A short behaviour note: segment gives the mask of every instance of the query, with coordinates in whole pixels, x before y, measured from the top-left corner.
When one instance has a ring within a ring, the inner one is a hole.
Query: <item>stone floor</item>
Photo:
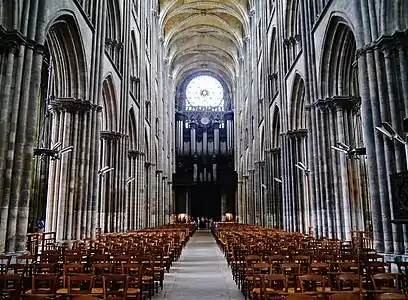
[[[210,300],[237,300],[244,299],[232,278],[230,270],[222,253],[219,249],[209,230],[198,230],[190,240],[187,245],[178,261],[173,264],[170,273],[165,274],[164,289],[152,299],[181,300],[207,299]]]

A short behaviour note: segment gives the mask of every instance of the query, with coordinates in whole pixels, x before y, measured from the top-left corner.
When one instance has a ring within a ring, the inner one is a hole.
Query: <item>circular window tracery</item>
[[[213,77],[208,75],[201,75],[192,79],[188,84],[186,88],[186,107],[196,107],[200,106],[211,107],[223,107],[224,103],[224,92],[223,87],[220,81]]]

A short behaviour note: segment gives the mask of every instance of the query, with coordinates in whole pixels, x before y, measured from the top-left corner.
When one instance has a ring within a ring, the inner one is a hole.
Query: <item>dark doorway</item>
[[[219,187],[215,184],[209,184],[201,183],[203,184],[198,184],[192,188],[191,195],[192,193],[191,204],[191,213],[193,217],[207,217],[208,219],[212,218],[216,221],[221,220],[221,193]]]

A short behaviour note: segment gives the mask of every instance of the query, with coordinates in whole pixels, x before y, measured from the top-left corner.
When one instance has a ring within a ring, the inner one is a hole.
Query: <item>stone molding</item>
[[[79,112],[85,112],[89,111],[94,108],[97,108],[97,106],[88,101],[85,101],[71,97],[64,98],[62,97],[52,97],[50,103],[50,108],[55,111]]]
[[[334,96],[324,99],[320,99],[316,101],[309,106],[309,110],[312,107],[316,107],[324,111],[328,109],[359,109],[361,104],[361,99],[360,97],[348,96]]]
[[[391,35],[385,36],[381,36],[380,38],[373,42],[369,44],[365,45],[361,48],[356,50],[356,56],[357,58],[369,52],[372,52],[377,49],[392,48],[396,47],[398,44],[402,44],[406,46],[408,46],[408,29],[404,31],[397,31],[395,32]]]
[[[125,135],[123,134],[118,132],[108,131],[101,131],[101,139],[113,141],[111,140],[119,140]]]
[[[131,158],[139,158],[137,157],[142,156],[146,155],[144,153],[137,150],[133,150],[131,149],[129,150],[128,151],[128,157]]]

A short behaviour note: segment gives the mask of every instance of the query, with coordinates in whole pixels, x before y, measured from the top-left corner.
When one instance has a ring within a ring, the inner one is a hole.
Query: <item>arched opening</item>
[[[283,218],[284,220],[283,211],[282,182],[281,165],[281,130],[280,111],[276,105],[271,119],[272,121],[271,139],[270,162],[270,173],[269,184],[270,196],[268,197],[269,217],[270,218],[269,223],[273,228],[283,228]]]
[[[117,66],[121,68],[120,64],[122,57],[122,49],[123,47],[121,39],[121,17],[118,0],[108,0],[107,3],[106,32],[105,30],[105,43],[106,51],[112,60]]]
[[[176,213],[185,213],[194,218],[208,217],[217,220],[224,220],[225,214],[230,213],[235,216],[235,194],[237,178],[233,162],[233,122],[234,116],[231,107],[230,90],[225,80],[213,72],[201,71],[190,74],[179,84],[177,91],[176,106],[179,110],[176,115],[177,127],[175,131],[177,144],[179,148],[176,158],[175,190],[176,194]]]
[[[78,126],[92,107],[86,100],[87,90],[85,77],[87,72],[85,63],[83,46],[79,28],[73,16],[69,15],[63,15],[54,20],[47,33],[37,108],[36,140],[34,147],[34,159],[32,164],[30,201],[29,232],[35,230],[37,221],[45,220],[46,231],[55,231],[58,239],[65,239],[78,238],[85,235],[87,229],[85,217],[82,209],[76,203],[83,196],[85,188],[81,180],[85,175],[81,169],[76,167],[82,162],[80,138],[84,136],[85,128]],[[72,193],[67,192],[70,186],[79,186]]]
[[[303,78],[296,72],[293,82],[291,94],[290,129],[288,133],[288,139],[287,144],[290,150],[287,154],[294,167],[299,163],[306,165],[308,161],[307,148],[306,150],[307,142],[306,117],[305,114],[305,84]],[[308,203],[309,205],[308,183],[307,172],[296,168],[288,168],[288,176],[285,183],[292,192],[290,194],[288,204],[293,215],[292,218],[292,224],[294,231],[308,232],[310,223],[309,218]]]
[[[118,115],[117,112],[117,97],[112,76],[108,75],[104,80],[102,86],[102,118],[101,123],[100,160],[99,165],[100,169],[99,174],[99,182],[100,196],[99,200],[100,206],[100,227],[103,232],[109,232],[116,229],[118,225],[118,221],[115,217],[118,208],[116,203],[117,191],[117,182],[116,178],[117,170],[115,170],[117,163],[117,159],[118,147],[120,143],[121,134],[117,132]]]
[[[363,126],[360,103],[358,76],[358,66],[356,58],[356,41],[353,33],[346,21],[339,17],[333,16],[327,30],[321,63],[321,94],[323,99],[328,99],[329,109],[323,113],[327,123],[332,125],[327,131],[330,137],[330,141],[327,145],[328,158],[331,162],[330,166],[332,171],[331,176],[333,184],[330,189],[335,203],[330,209],[341,220],[335,224],[334,236],[340,238],[349,238],[351,230],[372,231],[367,181],[366,158],[364,149]],[[339,147],[347,147],[345,153],[338,150]]]
[[[136,150],[138,150],[138,139],[137,122],[133,106],[129,111],[128,133],[129,139],[128,148],[128,172],[126,182],[127,196],[129,205],[128,206],[128,215],[129,215],[127,228],[132,229],[139,229],[138,219],[139,215],[138,208],[140,204],[140,198],[139,194],[137,190],[137,184],[140,179],[137,168],[138,168],[140,157],[140,153]]]

